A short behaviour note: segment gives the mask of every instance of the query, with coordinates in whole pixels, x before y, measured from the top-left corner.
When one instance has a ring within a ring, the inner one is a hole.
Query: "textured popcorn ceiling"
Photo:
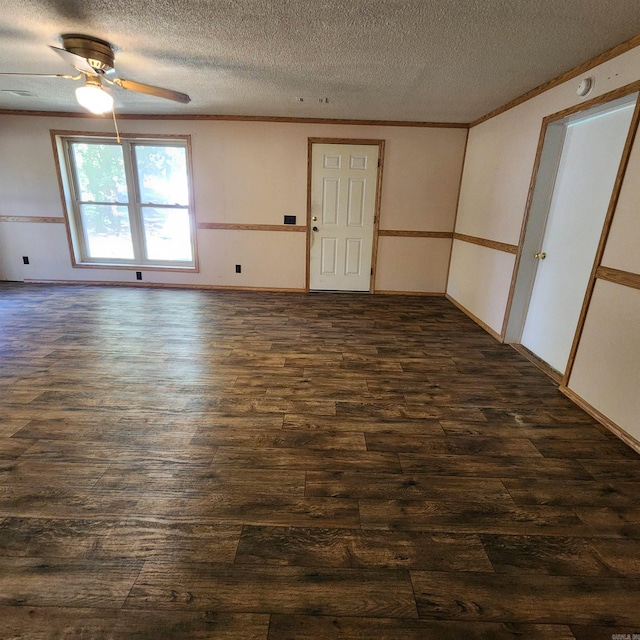
[[[70,70],[47,45],[61,46],[60,33],[80,33],[105,39],[116,46],[116,72],[121,77],[188,92],[193,100],[188,106],[116,89],[116,106],[119,113],[172,114],[219,114],[457,122],[469,122],[640,32],[640,0],[143,0],[0,0],[0,71],[66,73]],[[74,99],[75,82],[59,79],[0,77],[0,109],[80,111]],[[14,95],[6,90],[29,91],[35,96]],[[295,100],[299,95],[309,99],[301,104]],[[329,104],[320,104],[317,99],[327,97]]]

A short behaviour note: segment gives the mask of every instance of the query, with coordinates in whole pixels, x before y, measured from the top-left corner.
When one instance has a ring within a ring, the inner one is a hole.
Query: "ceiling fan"
[[[95,114],[103,114],[113,110],[113,97],[105,89],[105,84],[186,104],[190,102],[190,98],[187,94],[130,80],[109,76],[114,70],[115,56],[113,48],[108,42],[90,36],[70,34],[62,36],[63,48],[49,47],[79,72],[75,75],[63,74],[0,73],[1,76],[21,76],[54,77],[76,80],[84,79],[84,84],[76,89],[76,98],[79,104]]]

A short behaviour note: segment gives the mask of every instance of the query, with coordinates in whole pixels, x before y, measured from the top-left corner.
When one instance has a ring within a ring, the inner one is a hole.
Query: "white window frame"
[[[190,136],[167,136],[121,135],[120,145],[122,146],[129,203],[117,203],[128,208],[134,256],[132,259],[100,258],[90,258],[86,249],[87,243],[80,213],[80,205],[86,203],[80,199],[73,164],[73,158],[70,150],[73,143],[99,144],[118,144],[115,137],[103,134],[64,132],[51,132],[54,143],[54,147],[70,247],[72,266],[126,269],[165,270],[199,272],[196,237],[196,224],[193,191]],[[171,146],[185,148],[189,199],[188,205],[160,205],[141,201],[137,169],[134,155],[136,146]],[[190,262],[183,261],[151,260],[146,258],[145,235],[143,226],[142,209],[150,206],[161,209],[187,209],[189,217],[192,258]],[[116,204],[116,203],[92,203],[90,204]]]

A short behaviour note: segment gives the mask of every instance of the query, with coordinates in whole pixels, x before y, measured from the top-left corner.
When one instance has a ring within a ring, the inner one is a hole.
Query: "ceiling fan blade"
[[[0,72],[0,76],[8,76],[31,77],[56,78],[79,79],[83,74],[74,75],[68,74],[48,74],[28,73],[6,72]]]
[[[50,46],[50,48],[63,58],[63,60],[81,72],[91,75],[98,75],[97,71],[93,68],[85,58],[61,48]]]
[[[119,78],[115,78],[110,82],[124,89],[136,92],[150,95],[183,103],[188,103],[191,101],[190,97],[186,94],[168,89]]]

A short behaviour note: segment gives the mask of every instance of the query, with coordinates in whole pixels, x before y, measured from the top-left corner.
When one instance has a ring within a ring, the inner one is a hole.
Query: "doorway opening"
[[[636,93],[547,123],[543,131],[543,144],[529,210],[510,312],[504,339],[538,359],[550,375],[559,381],[566,371],[584,300],[628,134],[638,94]]]

